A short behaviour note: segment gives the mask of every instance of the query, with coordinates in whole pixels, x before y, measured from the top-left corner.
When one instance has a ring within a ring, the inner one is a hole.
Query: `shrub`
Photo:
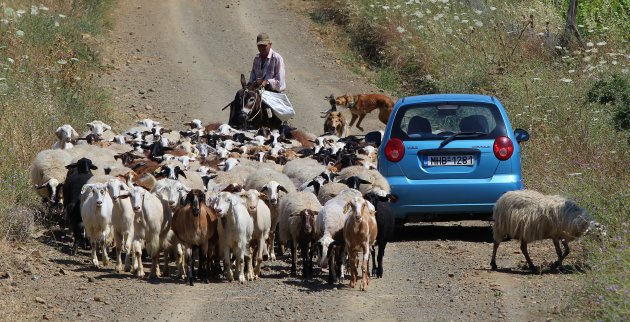
[[[605,79],[596,81],[588,92],[587,97],[588,101],[594,103],[606,104],[611,103],[613,104],[622,101],[628,101],[630,94],[629,83],[627,79],[618,75],[614,75],[609,79]]]

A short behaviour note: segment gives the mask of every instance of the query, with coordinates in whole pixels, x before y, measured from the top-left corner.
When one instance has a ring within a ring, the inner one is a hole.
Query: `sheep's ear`
[[[90,123],[86,123],[87,126],[91,129],[93,129],[93,124],[91,121]]]
[[[268,190],[269,189],[267,185],[265,185],[261,188],[260,192],[264,192]]]
[[[110,126],[106,124],[104,124],[104,130],[111,130],[112,129],[111,126]]]
[[[279,191],[284,191],[282,192],[288,193],[288,192],[285,187],[284,187],[281,185],[279,185],[278,188]]]
[[[76,168],[77,166],[77,164],[75,163],[71,163],[73,164],[66,165],[65,168],[69,170],[73,168]]]
[[[47,183],[45,184],[39,185],[34,187],[36,190],[39,189],[47,188],[48,187]]]
[[[351,208],[351,204],[349,203],[347,203],[344,207],[343,212],[346,213],[350,212]]]
[[[62,134],[63,129],[62,127],[58,127],[55,132],[55,134],[58,139],[62,139],[61,132]]]
[[[121,199],[125,199],[130,197],[130,196],[129,194],[125,194],[123,195],[119,195],[119,197],[117,198]]]
[[[81,190],[81,194],[83,194],[92,190],[93,189],[93,185],[91,184],[87,184],[83,185],[83,186]]]
[[[92,164],[90,164],[89,168],[92,170],[97,170],[98,168],[98,167]]]

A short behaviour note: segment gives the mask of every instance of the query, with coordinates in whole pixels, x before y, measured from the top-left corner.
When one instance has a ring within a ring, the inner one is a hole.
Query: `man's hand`
[[[257,82],[257,85],[264,87],[268,84],[268,81],[266,80],[261,79],[257,79],[256,84]]]

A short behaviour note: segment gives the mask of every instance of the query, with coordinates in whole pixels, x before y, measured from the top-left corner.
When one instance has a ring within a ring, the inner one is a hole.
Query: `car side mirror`
[[[371,144],[377,147],[380,146],[382,139],[382,135],[380,131],[373,131],[366,134],[364,139],[367,144]]]
[[[514,134],[516,139],[518,143],[524,142],[529,140],[529,134],[527,131],[523,129],[518,128],[514,130]]]

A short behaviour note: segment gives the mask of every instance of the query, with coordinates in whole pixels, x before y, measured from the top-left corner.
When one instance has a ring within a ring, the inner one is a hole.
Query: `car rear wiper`
[[[457,137],[471,135],[479,135],[477,136],[486,135],[489,133],[483,132],[458,132],[448,137],[442,141],[437,149],[439,150],[457,138]]]

